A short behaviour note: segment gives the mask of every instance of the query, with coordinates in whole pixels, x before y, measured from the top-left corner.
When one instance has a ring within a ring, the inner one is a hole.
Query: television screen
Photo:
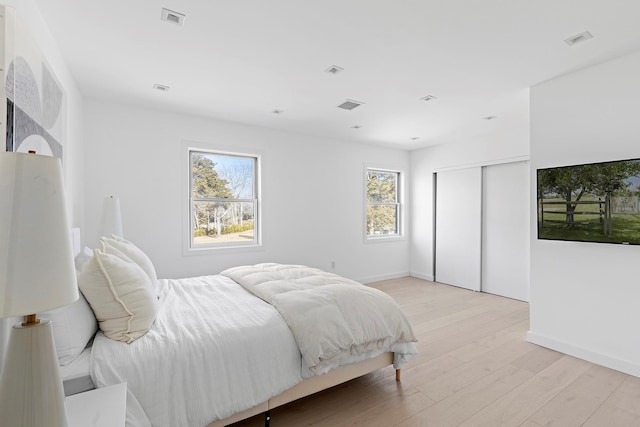
[[[615,161],[541,169],[537,169],[537,190],[538,238],[543,239],[640,245],[640,159]]]

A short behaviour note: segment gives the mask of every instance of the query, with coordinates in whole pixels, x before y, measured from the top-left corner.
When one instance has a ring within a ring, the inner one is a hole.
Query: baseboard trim
[[[408,271],[402,271],[404,272],[399,272],[382,275],[358,279],[355,281],[365,284],[379,281],[395,279],[409,276],[410,275]]]
[[[640,378],[640,365],[624,360],[600,353],[581,347],[529,331],[527,334],[527,341],[557,351],[600,365]]]
[[[413,277],[429,281],[434,281],[434,277],[433,275],[425,274],[417,272],[412,271],[408,274],[412,277]]]

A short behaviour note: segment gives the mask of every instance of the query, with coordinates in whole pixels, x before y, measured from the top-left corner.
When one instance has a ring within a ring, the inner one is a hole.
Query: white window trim
[[[406,240],[405,231],[406,227],[405,188],[406,174],[404,170],[400,168],[385,166],[381,166],[370,164],[365,164],[363,170],[363,236],[364,243],[379,243],[394,242]],[[398,201],[399,209],[398,218],[399,222],[398,227],[398,233],[393,235],[387,235],[369,236],[367,233],[367,219],[368,198],[367,189],[368,171],[371,170],[398,173]]]
[[[262,235],[262,181],[263,155],[260,150],[238,146],[229,146],[197,141],[183,141],[180,145],[180,153],[179,158],[182,164],[181,172],[182,178],[182,227],[183,255],[188,256],[217,254],[230,252],[232,253],[264,250]],[[229,243],[216,246],[210,246],[192,247],[192,238],[191,197],[191,162],[190,155],[191,151],[211,152],[213,154],[250,157],[256,158],[255,175],[256,182],[255,187],[257,203],[256,214],[254,224],[256,239],[250,243]]]

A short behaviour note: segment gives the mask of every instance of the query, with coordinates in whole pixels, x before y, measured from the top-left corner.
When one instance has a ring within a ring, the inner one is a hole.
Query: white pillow
[[[72,304],[50,311],[39,314],[41,318],[50,320],[59,364],[61,366],[66,366],[76,359],[85,348],[98,330],[98,326],[97,321],[88,303],[80,292],[79,299]],[[79,273],[83,264],[89,259],[93,252],[90,248],[85,247],[75,258],[76,272]]]
[[[157,274],[151,259],[140,249],[132,243],[121,237],[113,235],[113,238],[101,237],[100,240],[103,246],[103,251],[107,253],[113,253],[113,248],[126,256],[140,266],[148,275],[155,289],[157,278]]]
[[[146,273],[150,280],[145,282],[151,295],[157,296],[156,287],[157,279],[150,277],[148,271],[142,266],[137,262],[129,256],[125,255],[125,253],[118,249],[116,249],[118,243],[120,243],[110,239],[105,238],[101,238],[102,248],[103,253],[105,253],[116,256],[126,261],[134,263],[140,267]],[[107,241],[116,242],[116,246],[110,245]],[[129,250],[128,253],[137,252],[134,250]],[[151,269],[153,269],[153,265],[151,263]]]
[[[79,275],[79,273],[82,269],[83,265],[88,261],[93,254],[93,250],[88,247],[84,247],[82,251],[77,255],[76,255],[74,259],[76,271]]]
[[[58,359],[59,365],[63,366],[67,365],[77,358],[87,345],[98,329],[98,325],[95,317],[88,303],[81,293],[77,301],[71,304],[48,312],[42,313],[41,318],[50,320]]]
[[[98,321],[100,328],[108,338],[129,343],[146,334],[154,322],[158,308],[158,299],[150,289],[154,289],[146,272],[134,262],[116,255],[107,253],[96,249],[93,255],[85,264],[78,278],[80,289],[88,301]]]

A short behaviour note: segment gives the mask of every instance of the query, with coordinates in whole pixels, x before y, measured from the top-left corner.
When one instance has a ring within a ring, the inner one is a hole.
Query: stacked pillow
[[[102,248],[95,250],[92,256],[84,265],[78,277],[78,281],[80,289],[88,301],[98,321],[99,327],[108,338],[129,343],[146,334],[154,322],[158,309],[158,301],[155,289],[157,278],[155,268],[146,254],[130,242],[114,235],[113,238],[102,237],[100,241]]]
[[[88,343],[93,337],[98,329],[98,325],[95,317],[88,303],[81,292],[77,301],[69,305],[50,311],[41,314],[41,318],[50,320],[56,349],[58,358],[59,365],[66,366],[76,359],[86,347]],[[77,273],[81,269],[84,262],[89,259],[92,254],[91,249],[85,247],[85,250],[75,257]]]
[[[116,255],[124,259],[129,259],[134,262],[143,269],[151,281],[154,290],[157,280],[157,275],[153,264],[148,256],[140,249],[130,242],[119,236],[113,235],[112,238],[102,237],[100,240],[103,246],[103,250],[108,253]]]

